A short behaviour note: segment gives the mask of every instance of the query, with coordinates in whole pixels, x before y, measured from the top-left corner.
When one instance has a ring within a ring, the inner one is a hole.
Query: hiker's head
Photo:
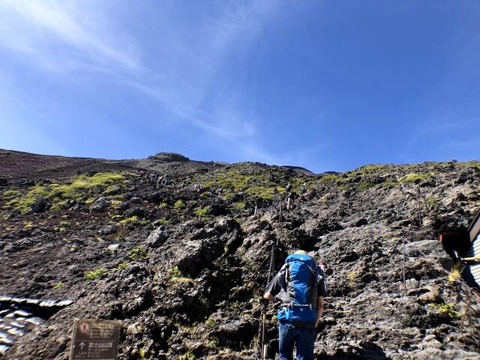
[[[307,252],[314,251],[315,249],[316,240],[311,237],[302,230],[298,229],[296,229],[295,234],[290,238],[289,242],[293,249],[302,250]]]
[[[301,254],[308,255],[312,256],[308,253],[306,253],[308,252],[304,250],[299,248],[300,249],[298,249],[293,253],[297,254]]]

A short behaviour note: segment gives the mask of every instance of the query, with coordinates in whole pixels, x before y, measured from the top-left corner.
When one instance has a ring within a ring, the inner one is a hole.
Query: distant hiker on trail
[[[301,193],[302,195],[306,193],[307,191],[307,184],[305,183],[302,184]]]
[[[315,328],[319,323],[323,314],[324,306],[323,298],[326,294],[326,290],[323,270],[316,265],[315,260],[304,251],[300,250],[287,257],[283,266],[267,286],[262,299],[263,304],[277,296],[282,302],[282,306],[277,313],[279,325],[279,360],[292,360],[294,347],[296,346],[297,360],[314,360]]]
[[[288,210],[294,206],[294,199],[296,195],[295,192],[289,192],[287,196],[287,207],[286,205],[287,210]]]
[[[288,183],[285,189],[285,190],[287,194],[291,191],[292,187],[291,183]]]

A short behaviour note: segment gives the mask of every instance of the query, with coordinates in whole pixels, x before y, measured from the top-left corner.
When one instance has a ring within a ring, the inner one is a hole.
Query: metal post
[[[405,242],[405,238],[403,241],[403,263],[402,267],[403,281],[404,286],[405,296],[407,296],[406,275],[406,269],[405,271],[406,265],[406,257]]]

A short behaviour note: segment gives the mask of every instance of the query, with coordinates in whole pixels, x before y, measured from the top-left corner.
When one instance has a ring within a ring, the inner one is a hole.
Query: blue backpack
[[[288,256],[285,261],[284,267],[288,294],[291,301],[290,305],[282,308],[277,312],[277,317],[280,322],[286,322],[299,325],[313,325],[317,317],[317,284],[323,279],[323,275],[317,267],[314,259],[308,255],[296,253]]]

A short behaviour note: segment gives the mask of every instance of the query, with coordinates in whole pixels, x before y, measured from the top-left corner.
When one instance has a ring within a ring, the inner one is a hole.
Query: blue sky
[[[368,164],[398,164],[456,160],[460,161],[477,160],[480,138],[480,0],[308,0],[300,1],[244,0],[240,1],[126,0],[39,1],[1,0],[0,8],[0,148],[45,154],[116,159],[144,158],[159,152],[177,152],[194,160],[235,162],[256,161],[269,164],[303,166],[317,173],[330,170],[347,171]]]

